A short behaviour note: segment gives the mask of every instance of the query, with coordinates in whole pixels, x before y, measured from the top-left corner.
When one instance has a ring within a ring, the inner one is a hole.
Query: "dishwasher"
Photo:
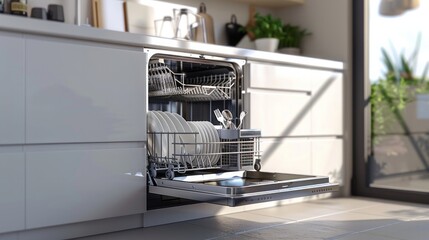
[[[148,209],[153,209],[197,202],[208,202],[232,207],[338,191],[339,187],[337,183],[330,183],[328,177],[287,173],[264,172],[263,153],[260,149],[261,133],[264,129],[249,129],[243,122],[248,108],[243,100],[245,91],[243,84],[244,79],[243,70],[246,60],[152,49],[144,49],[148,56],[147,73],[147,94],[148,98],[147,115],[147,165]]]

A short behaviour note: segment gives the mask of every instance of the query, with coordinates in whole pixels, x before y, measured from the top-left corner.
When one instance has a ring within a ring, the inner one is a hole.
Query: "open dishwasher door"
[[[157,194],[177,197],[199,201],[231,206],[231,207],[286,199],[338,191],[339,187],[338,184],[330,183],[328,177],[324,177],[279,173],[275,173],[252,171],[232,171],[234,172],[213,173],[199,174],[195,172],[182,177],[177,177],[172,180],[164,179],[150,179],[149,192]]]

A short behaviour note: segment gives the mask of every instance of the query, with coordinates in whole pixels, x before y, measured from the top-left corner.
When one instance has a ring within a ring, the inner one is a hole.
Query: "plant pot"
[[[301,53],[300,48],[282,48],[277,51],[280,53],[294,55],[300,55]]]
[[[276,51],[278,47],[279,41],[277,38],[259,38],[261,39],[256,39],[255,42],[256,50],[266,51],[270,52],[274,52]]]

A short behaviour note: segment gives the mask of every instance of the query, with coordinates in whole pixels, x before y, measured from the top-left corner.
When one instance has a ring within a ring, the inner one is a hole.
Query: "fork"
[[[222,124],[224,128],[227,128],[225,121],[225,119],[219,109],[215,109],[217,110],[214,110],[214,113],[218,121]]]

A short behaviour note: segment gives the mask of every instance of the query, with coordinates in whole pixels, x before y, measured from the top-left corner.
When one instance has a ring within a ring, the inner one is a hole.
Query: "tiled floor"
[[[352,240],[429,240],[429,205],[413,204],[362,198],[342,198],[340,199],[328,199],[245,212],[172,224],[148,228],[131,230],[83,238],[79,240],[116,240],[167,239],[176,240],[187,239],[220,239],[224,240],[241,239],[249,240],[264,239],[291,239],[308,240],[329,239]]]

